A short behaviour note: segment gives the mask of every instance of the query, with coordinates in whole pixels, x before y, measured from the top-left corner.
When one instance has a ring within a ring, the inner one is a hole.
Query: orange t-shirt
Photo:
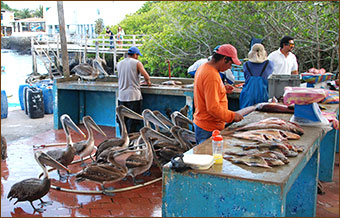
[[[225,122],[232,122],[235,116],[235,112],[228,110],[228,102],[226,94],[226,90],[218,72],[216,69],[207,63],[203,63],[198,69],[195,74],[194,83],[194,102],[195,108],[194,119],[194,123],[201,128],[207,131],[212,131],[216,129],[223,130],[225,126]]]

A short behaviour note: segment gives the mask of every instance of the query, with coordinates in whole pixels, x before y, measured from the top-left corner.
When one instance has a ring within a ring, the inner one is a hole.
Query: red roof
[[[16,21],[18,22],[45,22],[45,19],[41,18],[33,17],[34,18],[30,18],[20,19]]]

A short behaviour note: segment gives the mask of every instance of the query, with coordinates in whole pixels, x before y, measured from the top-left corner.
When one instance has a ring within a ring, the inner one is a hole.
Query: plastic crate
[[[293,75],[275,74],[271,74],[268,78],[268,89],[269,93],[268,94],[269,98],[272,98],[274,95],[276,98],[280,98],[284,93],[284,89],[286,86],[295,87],[299,87],[300,85],[300,75]]]

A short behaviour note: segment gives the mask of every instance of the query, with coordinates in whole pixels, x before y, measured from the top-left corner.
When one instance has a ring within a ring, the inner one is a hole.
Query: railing
[[[143,44],[147,39],[147,35],[124,35],[122,39],[117,39],[117,35],[113,35],[113,39],[110,39],[110,36],[104,35],[100,35],[96,38],[90,38],[86,35],[67,35],[68,51],[78,52],[91,53],[97,52],[102,53],[112,53],[114,56],[113,60],[114,62],[113,64],[116,69],[117,55],[121,55],[127,53],[128,49],[132,46],[138,47],[143,45]],[[54,64],[49,56],[50,52],[56,58],[57,68],[58,70],[61,63],[59,52],[60,49],[59,34],[39,34],[39,35],[32,37],[32,50],[36,51],[39,50],[44,50],[42,51],[48,59],[51,65]],[[42,49],[43,45],[47,45],[46,50]],[[98,42],[98,51],[96,51],[96,42]],[[52,68],[45,65],[48,70]],[[117,42],[123,42],[120,44]],[[38,56],[43,59],[40,55]]]

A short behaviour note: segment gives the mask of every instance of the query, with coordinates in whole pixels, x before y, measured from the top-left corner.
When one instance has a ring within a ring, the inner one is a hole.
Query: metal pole
[[[34,45],[33,35],[31,38],[31,49],[32,61],[33,73],[36,74],[37,74],[37,66],[36,57]]]
[[[59,23],[60,37],[61,45],[62,57],[62,61],[64,77],[68,77],[70,76],[69,67],[68,54],[66,37],[65,26],[64,13],[63,6],[63,2],[61,1],[57,1],[58,17]]]

